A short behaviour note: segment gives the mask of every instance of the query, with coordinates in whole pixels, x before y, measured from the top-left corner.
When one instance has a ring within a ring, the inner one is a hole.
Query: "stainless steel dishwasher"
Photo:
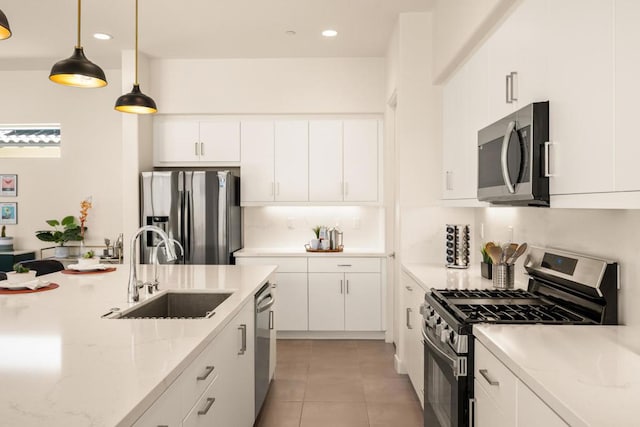
[[[275,304],[275,295],[271,292],[272,286],[268,281],[255,295],[255,412],[256,416],[259,414],[269,388],[270,378],[269,372],[270,360],[270,349],[271,335],[273,327],[273,311],[269,309]]]

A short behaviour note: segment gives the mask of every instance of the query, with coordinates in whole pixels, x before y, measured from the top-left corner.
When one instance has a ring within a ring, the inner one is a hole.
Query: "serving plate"
[[[111,268],[107,265],[103,264],[81,265],[83,264],[69,264],[67,268],[71,270],[82,272],[99,271],[105,270]]]
[[[6,280],[0,281],[0,289],[13,290],[27,290],[25,289],[33,290],[48,286],[51,282],[39,279],[35,279],[35,280],[18,283],[10,283]]]

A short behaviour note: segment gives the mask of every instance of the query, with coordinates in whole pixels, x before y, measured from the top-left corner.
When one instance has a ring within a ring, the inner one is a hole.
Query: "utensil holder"
[[[492,271],[492,275],[493,287],[499,289],[514,289],[514,264],[493,264]]]

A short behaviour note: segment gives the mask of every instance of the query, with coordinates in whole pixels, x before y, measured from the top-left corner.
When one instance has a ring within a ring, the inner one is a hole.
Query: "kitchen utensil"
[[[517,259],[525,252],[526,252],[528,246],[526,242],[522,244],[517,248],[517,249],[512,255],[508,261],[509,264],[514,264]]]
[[[501,262],[502,254],[502,250],[500,247],[496,246],[491,246],[493,247],[487,248],[487,252],[489,255],[494,265],[496,264],[500,264]]]
[[[504,263],[509,264],[509,261],[516,251],[518,247],[518,245],[514,243],[513,244],[509,244],[504,251],[503,254]]]

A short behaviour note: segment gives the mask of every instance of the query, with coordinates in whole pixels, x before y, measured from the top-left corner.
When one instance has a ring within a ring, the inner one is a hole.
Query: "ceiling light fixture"
[[[138,0],[136,0],[135,3],[135,78],[132,91],[119,97],[116,102],[115,107],[116,110],[124,113],[145,114],[152,114],[157,112],[157,108],[154,100],[140,91],[138,79]]]
[[[94,33],[93,36],[95,39],[102,40],[109,40],[113,39],[113,36],[109,34],[105,33]]]
[[[324,37],[336,37],[338,33],[336,30],[331,29],[328,29],[321,32]]]
[[[49,79],[54,82],[62,85],[85,88],[92,88],[103,87],[107,85],[107,81],[103,70],[97,65],[86,58],[81,43],[81,0],[78,0],[77,25],[77,43],[74,49],[72,56],[58,62],[52,67]]]
[[[5,14],[0,9],[0,40],[8,39],[12,35],[8,21]]]

